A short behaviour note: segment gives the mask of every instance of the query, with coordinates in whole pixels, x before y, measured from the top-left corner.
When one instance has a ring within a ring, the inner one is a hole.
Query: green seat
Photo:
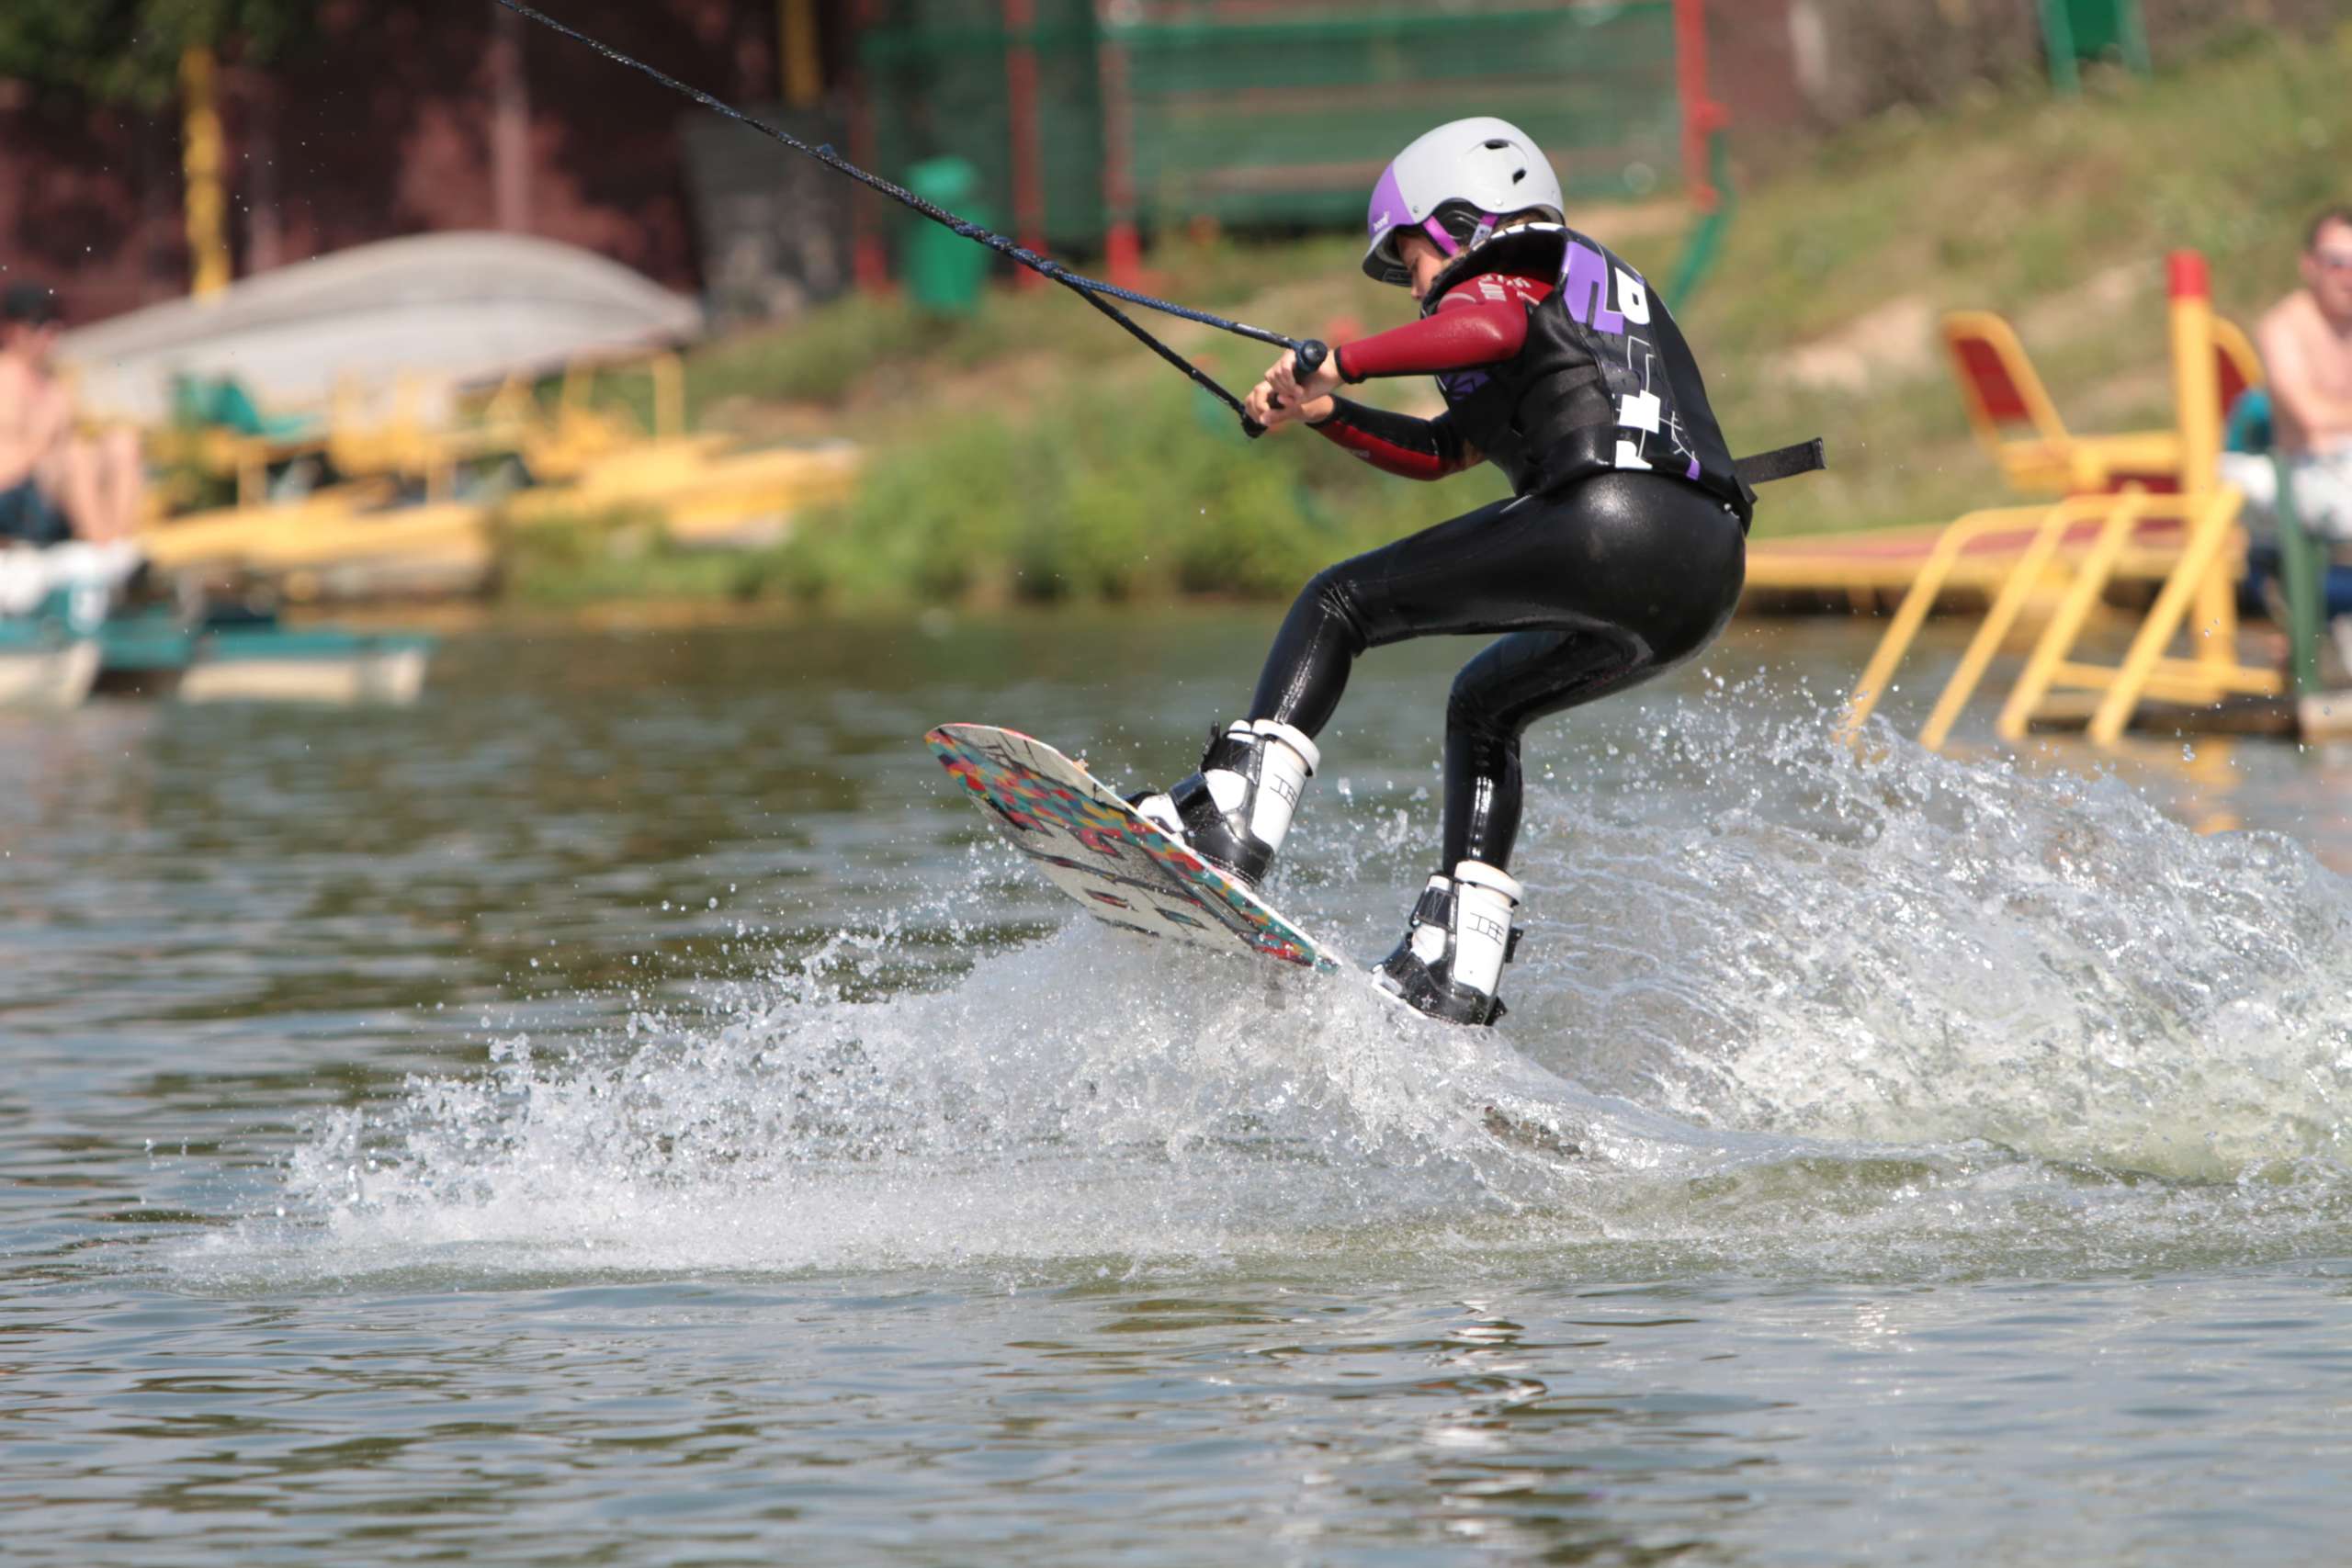
[[[241,435],[280,441],[293,439],[313,433],[321,423],[313,416],[299,414],[271,415],[264,413],[236,377],[206,378],[180,372],[172,378],[173,422],[183,426],[220,427]]]
[[[2255,455],[2267,454],[2273,449],[2275,431],[2269,397],[2266,389],[2255,388],[2243,392],[2231,407],[2226,417],[2223,449],[2230,452]]]

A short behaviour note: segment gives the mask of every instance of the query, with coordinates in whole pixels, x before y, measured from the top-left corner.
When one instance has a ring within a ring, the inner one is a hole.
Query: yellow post
[[[2181,558],[2143,621],[2089,726],[2089,739],[2101,745],[2114,744],[2127,724],[2164,652],[2188,612],[2191,599],[2204,592],[2236,530],[2236,516],[2243,499],[2235,490],[2208,491],[2192,508]],[[2199,693],[2199,701],[2216,702],[2230,687],[2217,676],[2210,689]],[[2233,649],[2224,668],[2235,668]],[[2197,662],[2208,662],[2200,645]]]
[[[1888,688],[1893,676],[1966,546],[1984,534],[2017,525],[2021,519],[2042,516],[2045,508],[2030,507],[1996,509],[1966,514],[1945,528],[1912,581],[1884,637],[1851,693],[1837,733],[1841,740],[1851,744]]]
[[[1919,742],[1928,751],[1939,751],[2064,540],[2067,531],[2079,515],[2093,514],[2112,503],[2103,499],[2079,498],[2053,505],[2010,573],[1920,732]]]
[[[2024,737],[2030,720],[2057,678],[2061,667],[2109,581],[2148,503],[2144,495],[2134,491],[2102,503],[2111,507],[2090,553],[2077,571],[2061,605],[2032,650],[2025,668],[1996,721],[1996,732],[2002,739],[2014,743]]]
[[[818,106],[822,89],[815,0],[780,0],[780,37],[783,85],[787,106],[802,111]]]
[[[2168,284],[2176,415],[2181,440],[2181,489],[2188,496],[2202,496],[2216,485],[2222,437],[2215,344],[2209,273],[2204,258],[2194,251],[2177,251],[2168,257]]]
[[[684,434],[685,427],[685,397],[682,361],[676,354],[665,352],[653,355],[649,366],[652,384],[654,435],[666,439]]]
[[[1852,743],[1891,683],[1894,673],[1918,632],[1965,540],[1964,518],[1945,530],[1911,584],[1892,623],[1850,694],[1837,734],[1841,741]]]
[[[2184,249],[2168,256],[2167,272],[2177,426],[2180,444],[2180,481],[2183,493],[2191,499],[2188,515],[2195,519],[2202,510],[2196,502],[2215,489],[2223,434],[2219,387],[2216,335],[2208,265],[2200,254]],[[2193,658],[2216,671],[2234,666],[2236,623],[2234,584],[2226,565],[2218,557],[2214,567],[2198,585],[2190,632]]]
[[[225,229],[226,205],[222,179],[224,140],[215,96],[215,63],[210,51],[194,47],[184,53],[180,66],[184,117],[185,222],[193,267],[191,293],[199,299],[223,292],[232,282],[232,262]]]

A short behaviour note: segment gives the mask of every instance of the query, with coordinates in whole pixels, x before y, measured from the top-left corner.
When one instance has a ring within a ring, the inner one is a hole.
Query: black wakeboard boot
[[[1264,878],[1285,836],[1306,782],[1319,764],[1319,752],[1313,740],[1291,725],[1263,719],[1238,722],[1213,733],[1199,771],[1161,793],[1147,792],[1128,798],[1140,814],[1253,891]]]
[[[1464,1025],[1486,1026],[1498,1021],[1507,1010],[1497,994],[1502,967],[1514,955],[1521,932],[1510,921],[1525,893],[1522,886],[1507,873],[1479,862],[1465,860],[1451,874],[1432,874],[1412,910],[1406,936],[1392,953],[1373,968],[1374,982],[1381,989],[1429,1016]]]

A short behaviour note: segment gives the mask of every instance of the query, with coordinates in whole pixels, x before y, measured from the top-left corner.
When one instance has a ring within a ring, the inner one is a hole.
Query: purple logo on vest
[[[1610,268],[1602,255],[1581,243],[1570,242],[1562,274],[1561,295],[1573,320],[1609,335],[1623,335],[1625,329],[1625,317],[1609,308]]]

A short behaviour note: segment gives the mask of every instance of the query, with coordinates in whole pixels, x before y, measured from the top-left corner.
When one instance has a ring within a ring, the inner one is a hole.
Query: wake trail
[[[1652,713],[1639,750],[1532,797],[1523,875],[1543,889],[1544,919],[1509,979],[1513,1014],[1499,1031],[1460,1031],[1396,1009],[1357,976],[1250,976],[1224,956],[1154,946],[1085,921],[978,952],[922,985],[872,997],[860,979],[906,950],[978,942],[1020,869],[986,858],[975,886],[712,981],[702,1010],[641,1011],[606,1036],[553,1051],[506,1036],[485,1071],[427,1078],[316,1128],[285,1167],[281,1220],[254,1220],[190,1251],[197,1267],[348,1272],[419,1265],[472,1271],[1136,1267],[1203,1261],[1577,1253],[1599,1268],[1928,1269],[2124,1264],[2211,1249],[2341,1246],[2350,1224],[2342,1128],[2352,1100],[2352,889],[2287,839],[2259,833],[2199,838],[2122,785],[1949,762],[1892,739],[1860,761],[1828,739],[1826,722],[1761,717],[1736,688]],[[1377,781],[1323,810],[1302,855],[1320,869],[1284,893],[1312,928],[1369,949],[1418,860],[1395,815],[1406,783]]]

